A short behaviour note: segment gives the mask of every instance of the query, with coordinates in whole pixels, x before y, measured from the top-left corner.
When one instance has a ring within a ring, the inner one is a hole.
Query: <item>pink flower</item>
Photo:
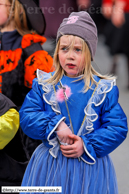
[[[63,88],[58,89],[56,93],[56,95],[57,101],[62,102],[66,100],[70,97],[72,93],[71,94],[71,89],[67,86],[63,86]],[[64,93],[65,91],[65,95]]]

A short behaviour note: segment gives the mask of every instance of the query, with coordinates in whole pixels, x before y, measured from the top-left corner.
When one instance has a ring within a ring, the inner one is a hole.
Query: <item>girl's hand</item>
[[[65,124],[66,123],[62,121],[59,125],[56,131],[58,138],[60,142],[66,143],[70,145],[73,144],[73,140],[68,136],[72,134],[72,132],[69,127]]]
[[[81,156],[84,152],[83,141],[81,137],[80,139],[80,137],[73,134],[68,136],[70,137],[69,138],[73,140],[75,142],[71,145],[64,146],[62,145],[61,144],[60,148],[62,152],[62,153],[65,157],[72,158],[77,158]]]

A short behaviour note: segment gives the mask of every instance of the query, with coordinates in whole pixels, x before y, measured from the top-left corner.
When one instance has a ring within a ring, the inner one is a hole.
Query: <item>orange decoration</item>
[[[19,48],[14,51],[10,50],[9,51],[5,51],[1,50],[0,53],[0,74],[14,70],[17,66],[18,65],[18,61],[20,60],[22,52],[22,49]],[[2,75],[0,75],[0,93],[2,93]]]
[[[44,50],[40,50],[35,52],[30,56],[27,58],[24,64],[25,71],[24,76],[24,85],[27,87],[31,88],[33,79],[36,77],[36,73],[37,69],[38,69],[42,70],[46,72],[50,72],[54,71],[53,64],[53,60],[51,56],[45,51]],[[0,89],[0,93],[2,93],[2,74],[13,70],[18,66],[18,63],[21,58],[22,53],[22,49],[20,48],[17,49],[13,51],[12,50],[6,51],[0,51]],[[36,34],[28,34],[24,36],[23,35],[22,44],[21,42],[22,46],[23,49],[29,46],[34,43],[44,43],[46,40],[46,38]]]
[[[48,73],[54,71],[53,64],[53,60],[51,56],[49,55],[48,54],[46,51],[42,50],[41,51],[37,51],[28,58],[26,60],[24,66],[25,66],[24,83],[25,86],[31,88],[32,86],[32,82],[35,77],[36,79],[36,73],[37,69],[39,69]]]
[[[12,50],[6,51],[0,51],[0,74],[14,70],[17,66],[18,65],[18,61],[20,60],[22,52],[22,49],[19,48],[13,51]]]
[[[23,49],[33,44],[33,43],[37,43],[44,44],[42,43],[46,42],[46,38],[40,35],[34,34],[26,34],[25,36],[24,34],[21,44]]]

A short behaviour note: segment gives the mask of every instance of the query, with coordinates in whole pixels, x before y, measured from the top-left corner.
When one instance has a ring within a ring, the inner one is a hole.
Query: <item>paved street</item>
[[[112,159],[114,164],[117,176],[118,183],[119,189],[119,194],[129,194],[129,134],[128,136],[124,142],[113,152],[111,154]],[[127,72],[126,61],[125,57],[121,55],[119,59],[119,61],[117,71],[117,84],[120,92],[119,101],[123,109],[126,114],[128,119],[128,124],[129,122],[129,90],[128,92],[126,88],[127,84]],[[109,56],[107,47],[104,45],[103,36],[100,36],[99,39],[97,51],[95,59],[95,62],[96,64],[93,63],[94,68],[104,74],[107,74],[111,68],[111,57]]]

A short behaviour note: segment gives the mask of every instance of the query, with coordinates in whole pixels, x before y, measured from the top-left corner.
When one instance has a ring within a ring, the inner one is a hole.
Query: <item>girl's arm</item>
[[[49,111],[45,110],[45,107],[46,105],[43,99],[43,95],[42,86],[38,84],[38,82],[36,78],[33,83],[32,90],[28,93],[22,106],[19,113],[20,113],[20,123],[23,130],[25,134],[34,139],[45,140],[50,140],[55,137],[55,133],[54,132],[57,128],[60,123],[66,118],[61,115],[56,115],[56,113],[51,110],[51,106]]]
[[[85,152],[82,156],[82,158],[86,161],[91,164],[94,164],[95,162],[96,157],[103,157],[110,153],[114,150],[123,142],[126,137],[128,129],[127,124],[127,118],[118,102],[118,90],[117,86],[114,86],[112,90],[108,93],[102,105],[102,111],[100,117],[101,127],[88,134],[84,135],[86,136],[81,136],[83,140]]]

